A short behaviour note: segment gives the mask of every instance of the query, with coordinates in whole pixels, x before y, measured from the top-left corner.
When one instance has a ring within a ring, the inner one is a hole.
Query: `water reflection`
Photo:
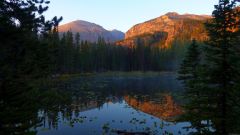
[[[165,133],[180,134],[185,134],[189,132],[182,128],[190,124],[186,122],[173,122],[174,118],[182,113],[181,107],[174,101],[175,97],[172,97],[170,93],[165,95],[167,86],[170,86],[167,91],[169,92],[176,93],[177,84],[173,76],[148,77],[139,79],[134,77],[130,78],[102,77],[91,76],[89,77],[84,77],[74,78],[67,81],[53,81],[46,86],[46,84],[33,92],[32,90],[23,94],[4,95],[11,98],[3,98],[0,103],[1,106],[0,121],[1,134],[12,134],[51,135],[64,135],[68,134],[77,135],[82,134],[86,135],[111,134],[137,134],[158,134],[160,135]],[[163,78],[168,81],[162,81]],[[176,85],[169,85],[169,83],[174,84]],[[153,82],[158,85],[153,85]]]
[[[8,90],[7,92],[4,88],[0,90],[0,134],[2,135],[29,134],[36,134],[36,131],[31,129],[31,128],[36,127],[36,126],[40,121],[37,114],[39,108],[37,101],[38,97],[37,96],[33,97],[28,95],[33,95],[36,91],[25,85],[24,86],[24,82],[18,81],[8,81],[10,82],[4,84],[7,85]],[[14,87],[17,86],[19,87]]]
[[[64,114],[59,113],[59,126],[58,130],[46,130],[42,127],[37,130],[39,130],[38,134],[43,135],[54,134],[58,135],[69,134],[100,134],[104,133],[109,134],[117,134],[120,132],[142,133],[157,134],[161,134],[166,132],[170,132],[178,135],[179,129],[188,123],[177,123],[177,124],[169,122],[164,121],[155,117],[134,109],[125,102],[124,101],[116,103],[106,103],[99,109],[97,108],[82,112],[81,112],[79,116],[76,116],[74,111],[72,114],[72,118],[70,120],[65,118]]]
[[[146,99],[140,100],[136,100],[138,99],[133,97],[127,96],[124,97],[124,98],[127,103],[132,107],[137,109],[141,111],[152,115],[157,117],[161,119],[168,120],[168,121],[171,120],[177,116],[180,116],[183,112],[181,107],[174,101],[172,96],[168,94],[164,94],[162,97],[159,97],[160,101],[149,101]]]

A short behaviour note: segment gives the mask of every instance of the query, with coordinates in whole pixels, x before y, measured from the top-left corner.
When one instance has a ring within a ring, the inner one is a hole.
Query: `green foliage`
[[[237,19],[237,14],[234,10],[236,5],[235,1],[224,0],[220,0],[219,5],[215,6],[216,10],[213,13],[214,19],[206,25],[209,32],[210,39],[207,43],[206,49],[206,61],[209,65],[206,71],[207,75],[208,82],[206,84],[211,91],[217,93],[219,93],[212,97],[215,99],[212,103],[213,106],[215,106],[216,113],[211,115],[215,116],[212,120],[217,131],[217,134],[221,134],[223,135],[228,133],[235,132],[234,130],[240,127],[234,125],[235,121],[229,120],[232,118],[232,114],[237,113],[240,111],[232,108],[237,106],[231,102],[232,99],[238,99],[240,95],[233,95],[232,92],[240,89],[235,87],[240,82],[238,82],[240,70],[239,69],[239,65],[235,64],[235,60],[239,58],[239,52],[234,48],[239,48],[239,43],[237,43],[239,37],[238,32],[232,30],[239,26]]]
[[[204,92],[205,86],[204,88],[202,77],[204,77],[202,70],[203,70],[201,58],[202,57],[201,50],[200,46],[197,44],[195,39],[194,39],[188,49],[186,53],[186,55],[182,63],[178,73],[179,73],[178,79],[181,80],[185,88],[185,92],[184,96],[187,100],[187,104],[184,106],[186,111],[182,118],[183,119],[191,122],[191,126],[187,128],[194,128],[198,131],[197,132],[192,134],[201,134],[205,135],[210,133],[210,124],[209,120],[208,113],[206,113],[208,108],[206,105],[206,96],[208,96]]]
[[[191,121],[193,127],[200,131],[195,134],[210,134],[225,135],[231,133],[238,133],[239,131],[239,110],[239,104],[235,101],[239,101],[239,81],[240,65],[238,61],[239,59],[239,28],[239,19],[238,21],[239,14],[239,10],[236,10],[236,1],[220,0],[218,5],[215,6],[215,10],[213,12],[213,19],[208,21],[206,25],[208,32],[209,39],[204,47],[204,51],[202,57],[196,57],[200,53],[196,53],[196,49],[189,48],[186,58],[183,62],[179,78],[183,80],[186,88],[186,93],[188,101],[186,108],[186,115],[189,121]],[[210,126],[213,130],[208,130]]]
[[[58,36],[54,36],[54,32],[51,33],[49,37],[44,39],[53,47],[52,53],[54,58],[55,68],[51,68],[53,69],[52,73],[58,74],[69,73],[95,72],[116,71],[154,71],[169,70],[167,71],[175,70],[181,58],[185,48],[185,45],[179,45],[176,43],[172,48],[166,49],[160,49],[157,47],[151,46],[140,38],[136,41],[137,45],[132,48],[122,46],[118,46],[114,44],[106,43],[104,39],[100,37],[96,43],[91,43],[87,41],[82,41],[79,34],[75,34],[75,39],[73,35],[70,31],[62,34],[60,39]]]
[[[192,43],[189,47],[186,53],[186,55],[182,63],[180,68],[179,73],[180,74],[179,77],[180,80],[184,80],[184,83],[185,85],[189,83],[188,81],[190,80],[197,79],[197,69],[200,64],[200,50],[198,45],[197,44],[195,38],[192,42]]]
[[[50,45],[40,40],[40,37],[48,35],[48,31],[57,25],[61,19],[53,18],[53,21],[45,21],[43,14],[48,8],[46,5],[50,2],[43,0],[2,0],[0,3],[0,38],[1,36],[0,45],[0,118],[0,134],[13,134],[11,135],[19,134],[35,134],[34,130],[30,130],[30,128],[34,128],[38,122],[37,115],[37,104],[38,95],[34,97],[33,96],[37,89],[32,85],[31,81],[41,77],[45,77],[49,75],[51,62],[49,53]],[[5,116],[9,114],[9,118]]]

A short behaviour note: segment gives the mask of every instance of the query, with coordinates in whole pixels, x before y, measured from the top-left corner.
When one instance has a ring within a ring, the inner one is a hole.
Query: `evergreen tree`
[[[79,46],[80,44],[80,35],[78,31],[75,36],[75,40],[76,46]]]
[[[234,96],[231,94],[234,90],[234,86],[238,83],[237,80],[240,72],[236,66],[233,58],[239,55],[234,48],[237,45],[233,42],[238,40],[239,36],[237,31],[235,31],[236,27],[239,27],[239,22],[237,19],[236,14],[234,10],[236,6],[237,1],[224,0],[220,0],[218,5],[215,6],[215,10],[213,12],[213,17],[214,17],[211,21],[206,24],[209,35],[209,39],[207,43],[206,49],[206,63],[208,64],[208,68],[206,70],[206,75],[205,79],[207,80],[206,84],[208,88],[212,93],[212,98],[215,100],[211,100],[211,105],[213,110],[215,110],[214,114],[212,114],[212,121],[216,130],[216,134],[223,135],[229,134],[232,130],[233,125],[230,125],[231,121],[228,120],[231,118],[231,114],[230,110],[234,110],[231,108],[236,105],[230,103],[231,99],[238,98],[235,94]]]
[[[34,132],[30,129],[37,125],[38,120],[32,118],[37,115],[37,110],[36,105],[38,97],[33,97],[32,94],[36,91],[32,84],[33,80],[48,76],[51,72],[50,67],[52,63],[48,61],[50,59],[50,55],[48,52],[49,48],[49,44],[41,41],[42,38],[48,35],[49,30],[51,30],[54,24],[59,23],[55,19],[46,22],[43,13],[49,8],[43,5],[49,4],[49,1],[41,0],[1,0],[0,5],[0,59],[0,111],[1,109],[0,116],[0,134],[34,134]],[[33,107],[34,111],[30,111]]]
[[[184,85],[186,88],[186,89],[190,87],[189,85],[189,81],[198,79],[197,78],[197,69],[200,64],[200,51],[195,39],[193,39],[192,43],[189,47],[186,53],[186,55],[181,65],[180,69],[178,73],[179,73],[179,80],[183,80]]]
[[[185,105],[184,106],[185,110],[185,114],[182,117],[182,119],[186,120],[191,122],[191,126],[187,128],[192,128],[197,130],[198,131],[191,134],[202,135],[206,135],[211,133],[210,130],[209,123],[208,119],[209,119],[207,111],[206,94],[204,91],[205,87],[202,86],[203,81],[202,78],[202,73],[203,65],[202,67],[201,57],[202,57],[199,45],[197,44],[195,39],[194,39],[191,44],[188,48],[186,55],[180,67],[178,78],[180,80],[182,80],[185,90],[184,96],[187,100]]]
[[[239,12],[236,12],[236,1],[220,0],[218,5],[216,5],[213,14],[213,18],[206,25],[209,35],[209,39],[206,43],[203,64],[196,68],[199,61],[197,58],[198,54],[194,48],[190,47],[191,51],[188,52],[188,54],[181,67],[179,79],[184,81],[186,92],[187,92],[188,102],[186,109],[187,115],[191,122],[193,127],[200,131],[195,134],[209,134],[211,133],[221,135],[226,135],[235,131],[240,128],[234,123],[239,116],[239,109],[234,101],[239,100],[239,92],[238,83],[240,70],[239,69],[239,53],[236,48],[239,48],[239,29],[239,19],[236,17],[239,16]],[[215,130],[209,130],[210,127]],[[231,119],[235,116],[235,120]]]
[[[239,106],[233,101],[239,101],[239,82],[240,64],[239,63],[239,52],[237,48],[239,48],[239,21],[238,17],[240,12],[236,12],[236,5],[237,1],[219,0],[219,4],[215,6],[212,19],[206,23],[209,38],[204,47],[203,64],[199,64],[198,53],[193,49],[189,52],[181,67],[179,79],[183,80],[184,82],[188,98],[188,103],[186,107],[186,114],[194,127],[199,131],[195,134],[209,134],[226,135],[234,132],[239,131],[239,124],[235,124],[239,118]]]

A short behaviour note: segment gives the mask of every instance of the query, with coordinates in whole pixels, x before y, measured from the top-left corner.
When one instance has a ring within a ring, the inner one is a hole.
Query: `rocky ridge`
[[[158,39],[156,43],[154,43],[155,45],[163,47],[169,47],[170,44],[175,40],[190,40],[194,38],[201,41],[206,40],[207,36],[206,30],[205,30],[204,26],[204,22],[209,19],[211,18],[211,16],[203,15],[198,15],[188,14],[180,15],[177,13],[173,12],[169,12],[169,13],[154,19],[136,25],[126,32],[125,37],[125,39],[119,42],[117,42],[118,45],[133,46],[136,44],[136,40],[140,38],[144,41],[146,40],[145,34],[146,35],[152,35],[153,37],[157,34],[161,33],[165,33],[165,35],[160,37],[162,39]]]

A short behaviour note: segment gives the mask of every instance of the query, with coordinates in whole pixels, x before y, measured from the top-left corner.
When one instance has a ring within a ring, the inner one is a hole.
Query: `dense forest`
[[[57,74],[68,73],[96,72],[111,71],[161,71],[165,70],[170,71],[176,70],[183,56],[186,47],[187,42],[183,45],[178,44],[174,44],[171,48],[166,48],[152,47],[148,44],[145,44],[142,40],[138,39],[137,42],[138,45],[133,47],[119,46],[112,43],[107,43],[103,38],[99,37],[98,42],[93,43],[86,41],[82,41],[79,33],[75,34],[75,35],[71,32],[63,33],[60,37],[57,31],[51,31],[47,38],[43,38],[42,40],[49,44],[49,50],[51,55],[52,65],[52,69],[53,73],[59,73]]]
[[[78,34],[75,36],[70,32],[60,35],[58,32],[58,26],[63,18],[54,17],[52,20],[47,21],[43,14],[48,8],[49,1],[41,0],[18,0],[14,1],[4,0],[0,2],[0,84],[0,134],[32,134],[36,133],[29,128],[36,127],[39,120],[36,119],[38,111],[39,104],[43,103],[47,106],[53,104],[64,96],[45,88],[36,82],[49,78],[53,78],[59,74],[70,74],[86,72],[121,71],[128,71],[139,70],[143,71],[152,70],[158,71],[167,69],[170,70],[176,69],[175,62],[171,59],[178,59],[181,53],[175,55],[179,47],[176,46],[168,50],[162,50],[158,48],[151,48],[139,42],[139,45],[133,48],[129,48],[107,43],[100,37],[98,43],[91,43],[81,40],[81,35]],[[184,48],[183,46],[179,48]]]
[[[1,68],[2,75],[15,72],[15,75],[20,74],[26,74],[23,72],[28,72],[28,75],[37,73],[37,74],[46,76],[69,73],[97,72],[112,71],[176,71],[184,55],[185,50],[190,43],[187,41],[181,41],[177,40],[172,42],[169,48],[163,48],[155,46],[151,46],[151,42],[146,42],[139,37],[136,41],[136,46],[130,47],[122,46],[106,42],[104,38],[100,37],[97,42],[93,43],[87,41],[81,40],[81,36],[79,33],[74,34],[70,31],[63,33],[58,33],[58,24],[61,22],[62,18],[55,17],[50,21],[45,21],[44,16],[41,14],[48,9],[41,6],[48,4],[41,1],[37,2],[35,6],[33,2],[26,2],[27,6],[21,4],[21,2],[9,2],[2,1],[1,37],[7,37],[1,40]],[[11,6],[15,6],[16,3],[16,10],[23,11],[23,13],[15,14],[15,11],[8,10]]]
[[[199,45],[194,39],[190,46],[182,63],[179,72],[179,78],[183,83],[185,87],[185,98],[189,100],[185,107],[186,113],[184,118],[191,121],[191,127],[195,128],[198,132],[193,134],[201,134],[206,135],[210,134],[223,135],[227,135],[231,133],[239,133],[240,131],[239,123],[240,119],[239,115],[240,111],[239,103],[240,99],[240,89],[239,85],[240,75],[239,53],[240,47],[240,27],[239,23],[240,13],[239,7],[236,7],[238,1],[220,0],[218,5],[216,5],[213,14],[214,18],[206,23],[209,38],[205,45]]]
[[[35,97],[31,96],[37,89],[32,82],[39,79],[53,77],[60,74],[71,74],[89,72],[120,71],[177,71],[180,62],[185,54],[185,57],[180,67],[179,74],[179,79],[182,81],[185,88],[185,96],[188,101],[185,107],[185,113],[183,119],[192,123],[191,127],[197,130],[196,134],[209,135],[207,134],[226,135],[240,132],[240,109],[239,105],[240,99],[240,54],[240,23],[239,19],[240,12],[237,6],[240,0],[220,0],[213,13],[213,18],[206,23],[206,28],[208,32],[208,40],[204,43],[193,40],[191,44],[174,42],[170,48],[165,48],[151,47],[137,39],[137,45],[131,48],[108,43],[100,36],[98,42],[92,43],[81,40],[81,34],[74,35],[70,32],[64,33],[60,35],[58,32],[58,26],[63,18],[54,17],[51,21],[46,21],[43,14],[48,8],[49,1],[41,0],[1,0],[0,3],[0,108],[0,133],[11,133],[11,130],[16,130],[11,134],[24,134],[31,126],[25,128],[22,123],[28,125],[32,125],[36,121],[31,121],[30,116],[20,120],[16,119],[14,112],[29,112],[28,107],[34,106],[33,102],[25,102],[27,101],[41,99],[40,95]],[[5,117],[7,113],[10,117],[10,120]],[[24,128],[23,132],[17,131]],[[188,48],[187,52],[185,53],[186,48]]]

